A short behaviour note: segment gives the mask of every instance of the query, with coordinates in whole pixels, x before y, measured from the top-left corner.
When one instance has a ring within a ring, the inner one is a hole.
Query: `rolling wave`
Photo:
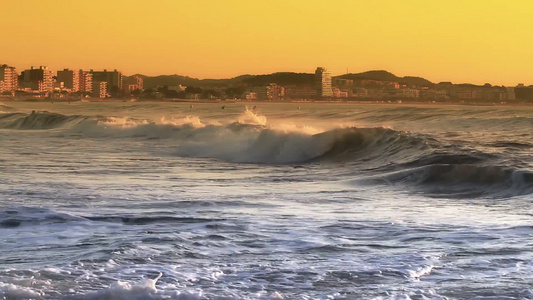
[[[112,117],[93,117],[78,115],[68,116],[50,112],[18,113],[0,113],[0,128],[19,130],[42,130],[60,128],[69,133],[95,138],[169,139],[162,143],[171,149],[175,156],[215,159],[234,163],[273,164],[322,164],[326,167],[340,164],[351,167],[356,174],[370,177],[373,182],[413,186],[433,194],[452,194],[462,196],[500,195],[505,197],[533,193],[533,173],[517,166],[506,162],[504,155],[497,153],[484,153],[478,150],[464,149],[460,145],[446,146],[434,136],[401,131],[380,127],[367,128],[347,127],[325,131],[307,127],[297,127],[284,124],[267,124],[266,118],[247,110],[236,121],[223,124],[219,122],[205,122],[194,116],[175,119],[154,121]],[[531,144],[523,142],[497,143],[493,147],[529,149]]]
[[[47,225],[61,223],[76,222],[83,221],[83,218],[65,213],[57,212],[53,210],[44,208],[34,207],[19,206],[15,207],[12,207],[0,210],[0,228],[14,228],[22,226]]]
[[[14,110],[14,108],[10,106],[3,104],[5,103],[0,102],[0,114],[3,113],[10,112]]]
[[[533,193],[533,172],[521,170],[515,168],[491,165],[486,166],[471,164],[430,164],[377,176],[369,180],[373,182],[384,182],[388,184],[407,186],[418,191],[422,191],[427,195],[466,198],[472,198],[486,196],[502,198],[529,194]]]
[[[191,217],[182,217],[171,215],[115,215],[93,215],[87,216],[75,215],[63,212],[59,212],[51,209],[37,207],[17,206],[13,206],[0,210],[0,228],[14,228],[28,226],[38,226],[59,224],[68,223],[96,222],[117,223],[128,225],[167,224],[181,224],[204,223],[212,223],[224,221],[224,219],[201,218]]]
[[[39,112],[32,112],[31,114],[17,113],[6,113],[0,114],[0,128],[3,129],[28,130],[41,130],[52,129],[65,126],[77,124],[87,119],[89,117],[76,115],[70,116],[43,111]]]
[[[431,138],[385,128],[363,128],[349,127],[323,131],[307,127],[297,127],[284,124],[266,124],[266,118],[247,110],[237,121],[226,124],[214,122],[205,122],[194,116],[189,116],[179,119],[153,121],[111,117],[93,117],[78,115],[69,116],[48,112],[35,112],[30,114],[16,113],[0,114],[0,128],[18,130],[35,130],[62,129],[69,133],[94,138],[125,138],[172,139],[167,143],[176,145],[175,154],[179,156],[210,158],[239,163],[281,164],[304,163],[323,161],[368,161],[381,159],[388,161],[395,159],[401,162],[406,162],[424,152],[437,142]]]

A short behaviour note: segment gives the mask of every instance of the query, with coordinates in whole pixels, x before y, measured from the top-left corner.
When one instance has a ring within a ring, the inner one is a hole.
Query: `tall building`
[[[33,67],[29,69],[22,72],[22,88],[28,88],[34,91],[45,92],[49,92],[53,90],[53,74],[48,68],[44,66],[40,66],[38,69]]]
[[[63,88],[71,90],[69,91],[75,92],[79,90],[79,73],[76,71],[71,70],[67,69],[65,69],[61,71],[57,71],[56,82],[61,83],[63,83]]]
[[[316,94],[318,98],[325,98],[332,97],[332,80],[331,73],[329,72],[324,68],[318,67],[315,72],[315,84]]]
[[[107,90],[110,92],[117,92],[122,90],[123,88],[123,82],[122,73],[116,70],[112,71],[108,71],[105,69],[102,71],[95,71],[91,70],[90,73],[91,73],[93,77],[92,78],[93,82],[106,82],[107,84]]]
[[[92,93],[93,87],[92,81],[93,76],[92,74],[86,71],[80,70],[76,72],[78,75],[78,82],[77,91],[84,93]]]
[[[136,81],[137,89],[143,90],[143,78],[137,75],[135,75],[134,78]]]
[[[17,86],[17,78],[18,76],[14,67],[10,67],[10,66],[3,64],[5,65],[0,65],[0,93],[9,92],[13,92],[16,90]]]
[[[92,84],[92,95],[93,97],[102,98],[106,98],[108,93],[107,82],[105,81],[93,81]]]
[[[92,92],[92,74],[86,71],[80,70],[77,71],[65,69],[62,71],[57,71],[57,77],[56,82],[63,83],[63,87],[70,90],[72,92]]]

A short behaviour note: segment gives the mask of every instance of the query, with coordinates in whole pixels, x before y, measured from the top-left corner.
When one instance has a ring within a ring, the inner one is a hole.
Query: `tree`
[[[116,85],[112,86],[110,90],[109,89],[109,94],[114,98],[122,98],[124,96],[124,92],[117,87],[119,86],[114,86]]]
[[[212,89],[207,89],[209,90],[204,90],[204,92],[202,94],[202,98],[206,99],[213,98],[219,98],[221,96],[220,92],[216,91]]]
[[[180,92],[179,92],[175,90],[167,90],[163,93],[166,99],[167,98],[183,98],[181,97],[180,96]]]
[[[139,95],[143,92],[139,89],[136,89],[132,91],[131,94],[132,95],[136,97],[141,96]]]
[[[25,91],[19,90],[18,90],[16,91],[15,92],[15,96],[25,96],[29,94]]]
[[[225,90],[225,92],[226,96],[229,98],[240,98],[245,91],[245,88],[243,87],[231,87]]]
[[[166,85],[162,86],[159,86],[157,89],[158,92],[165,94],[169,89],[170,88]]]
[[[189,86],[185,89],[185,93],[190,94],[201,94],[203,90],[201,88],[192,86]]]

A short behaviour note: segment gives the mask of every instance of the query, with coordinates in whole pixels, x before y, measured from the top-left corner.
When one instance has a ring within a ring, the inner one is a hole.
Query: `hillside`
[[[352,73],[339,76],[335,77],[338,78],[347,79],[356,81],[365,80],[373,80],[380,81],[393,82],[404,83],[410,86],[426,86],[430,87],[436,85],[425,78],[411,76],[399,77],[387,71],[381,70],[374,70],[361,73]]]
[[[138,74],[144,81],[144,88],[146,89],[161,86],[174,86],[179,85],[200,87],[203,88],[220,88],[245,85],[248,86],[260,86],[275,83],[281,85],[314,85],[314,73],[308,73],[278,72],[276,73],[261,75],[243,75],[227,79],[199,79],[186,76],[176,75],[171,75],[149,76]],[[411,76],[399,77],[389,72],[382,70],[374,70],[360,73],[351,73],[333,77],[336,78],[348,79],[356,81],[369,80],[404,83],[410,86],[424,86],[431,87],[436,85],[424,78]],[[133,76],[124,76],[124,84],[130,84],[135,83]]]
[[[248,85],[255,86],[266,85],[270,83],[275,83],[281,85],[314,85],[314,74],[308,73],[299,73],[281,72],[272,74],[249,76],[251,77],[243,79],[243,83]]]
[[[175,86],[179,85],[200,87],[205,88],[226,87],[228,86],[241,85],[243,81],[252,75],[242,75],[234,78],[228,79],[199,79],[186,76],[176,75],[170,75],[148,76],[140,74],[136,74],[131,76],[124,76],[124,84],[134,84],[135,82],[132,76],[140,76],[143,80],[143,84],[145,89],[151,88],[155,88],[159,86]]]

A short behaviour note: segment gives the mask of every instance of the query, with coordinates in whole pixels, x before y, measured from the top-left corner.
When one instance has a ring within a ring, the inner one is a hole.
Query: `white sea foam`
[[[167,290],[158,290],[156,286],[157,282],[162,276],[160,273],[155,279],[146,279],[136,283],[132,283],[121,281],[114,283],[108,288],[95,292],[76,296],[75,299],[92,300],[106,300],[110,299],[115,300],[155,300],[164,299],[187,300],[205,300],[207,299],[202,292]]]
[[[240,115],[238,119],[239,123],[245,124],[258,125],[263,125],[263,126],[267,124],[267,120],[266,117],[259,114],[255,112],[251,109],[248,107],[246,107],[244,113]]]
[[[130,118],[124,117],[108,117],[99,121],[98,120],[98,124],[105,126],[112,126],[120,128],[129,128],[136,127],[136,126],[149,124],[150,123],[146,120],[134,120]]]
[[[365,110],[369,113],[338,112],[338,105],[315,105],[306,113],[290,111],[291,104],[260,105],[262,110],[239,111],[199,104],[197,109],[176,109],[184,104],[140,102],[135,109],[118,108],[112,103],[78,103],[62,109],[59,104],[13,103],[17,111],[29,111],[29,104],[42,111],[1,115],[0,150],[0,298],[23,300],[134,299],[228,299],[462,299],[491,298],[529,299],[533,296],[526,278],[531,278],[531,195],[532,188],[530,122],[516,128],[490,120],[490,132],[462,132],[455,121],[441,121],[456,116],[459,112],[436,114],[427,120],[413,109],[350,106],[350,110]],[[365,127],[337,126],[360,118]],[[462,191],[484,193],[465,200]],[[379,127],[388,121],[395,130]],[[377,180],[364,184],[357,180],[369,178]],[[409,131],[416,126],[430,131]],[[234,163],[230,162],[264,163],[268,165]],[[58,113],[42,112],[56,108]],[[189,159],[185,157],[204,157],[209,159]],[[479,109],[463,108],[471,113]]]
[[[37,299],[41,299],[43,295],[41,292],[36,291],[29,287],[19,286],[14,284],[8,283],[4,283],[0,282],[0,299],[13,300],[24,300]]]
[[[195,128],[202,128],[206,126],[200,119],[198,116],[186,116],[182,118],[175,118],[173,115],[171,119],[166,119],[165,117],[161,117],[159,124],[168,125],[180,126],[189,125]]]
[[[434,267],[433,265],[430,265],[422,267],[415,269],[417,270],[408,270],[409,276],[413,279],[417,279],[417,280],[424,276],[426,276],[430,274]]]

